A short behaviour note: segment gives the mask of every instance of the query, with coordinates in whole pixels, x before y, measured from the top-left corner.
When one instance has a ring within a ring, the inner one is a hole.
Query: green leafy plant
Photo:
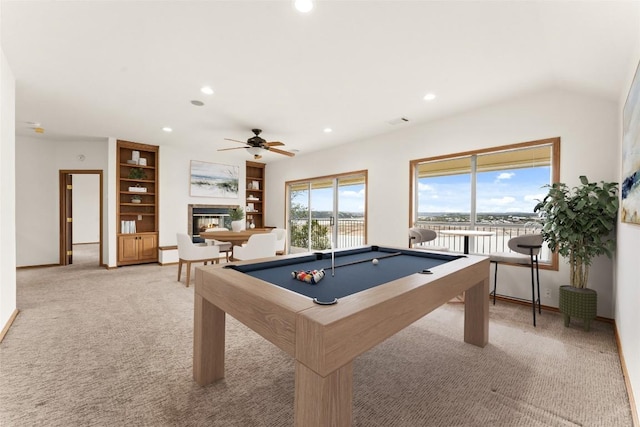
[[[237,208],[233,208],[229,209],[229,216],[232,222],[233,221],[238,221],[243,219],[244,217],[244,212],[242,208],[240,207],[235,207]]]
[[[131,179],[146,179],[146,175],[144,170],[141,168],[134,168],[130,169],[128,177]]]
[[[610,259],[615,248],[615,236],[614,231],[619,204],[617,193],[617,183],[608,183],[603,181],[599,183],[589,182],[586,176],[580,176],[581,185],[571,188],[562,182],[544,186],[550,189],[547,195],[535,206],[534,211],[540,213],[543,225],[542,236],[552,251],[556,251],[568,260],[570,267],[570,285],[576,288],[587,288],[589,268],[594,257],[606,254]]]
[[[329,227],[322,225],[316,220],[311,220],[311,247],[315,250],[321,250],[328,249],[331,247]],[[309,222],[305,222],[301,224],[291,224],[291,245],[295,247],[305,248],[309,247]]]

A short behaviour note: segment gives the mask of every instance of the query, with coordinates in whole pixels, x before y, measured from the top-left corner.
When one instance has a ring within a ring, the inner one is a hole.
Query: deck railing
[[[493,236],[482,236],[470,237],[469,251],[472,253],[483,254],[488,254],[494,252],[509,252],[508,242],[511,238],[525,234],[531,234],[539,231],[536,225],[528,224],[476,224],[474,230],[494,232]],[[464,242],[462,236],[440,234],[439,232],[445,230],[467,230],[471,228],[469,223],[461,223],[453,224],[449,223],[421,222],[416,224],[417,227],[427,228],[436,231],[438,237],[434,240],[420,245],[426,248],[433,246],[445,247],[454,252],[463,252],[463,246]],[[551,251],[544,245],[539,256],[540,262],[551,261]]]
[[[508,243],[509,239],[521,235],[536,232],[536,228],[530,224],[476,224],[475,230],[494,232],[493,236],[479,236],[470,238],[470,253],[487,254],[494,252],[509,252]],[[419,222],[415,226],[435,230],[439,237],[432,241],[419,245],[427,249],[429,246],[444,247],[453,252],[463,252],[464,239],[460,236],[439,234],[443,230],[466,230],[470,228],[470,223],[426,222]],[[365,228],[363,219],[339,219],[334,222],[338,228],[338,235],[337,248],[345,248],[365,245]],[[330,248],[332,224],[330,218],[312,218],[311,235],[312,249],[326,249]],[[308,249],[308,220],[291,220],[289,224],[292,239],[291,244],[292,252],[297,252]],[[544,246],[539,258],[542,262],[551,260],[551,252]]]

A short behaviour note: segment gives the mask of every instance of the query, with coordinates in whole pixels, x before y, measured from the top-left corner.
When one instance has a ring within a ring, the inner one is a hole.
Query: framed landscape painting
[[[190,195],[196,197],[238,198],[239,178],[239,166],[226,165],[192,160],[190,167]]]
[[[622,153],[621,218],[622,222],[640,224],[640,64],[636,71],[623,111],[623,130]]]

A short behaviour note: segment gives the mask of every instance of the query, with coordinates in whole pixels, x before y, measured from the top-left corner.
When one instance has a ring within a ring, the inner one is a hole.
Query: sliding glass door
[[[320,178],[294,182],[287,184],[288,196],[288,225],[291,253],[330,249],[332,245],[337,249],[366,244],[366,173],[361,173]]]

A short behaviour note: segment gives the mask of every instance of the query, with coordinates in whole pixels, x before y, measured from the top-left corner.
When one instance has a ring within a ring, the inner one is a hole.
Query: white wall
[[[285,181],[365,169],[369,170],[368,207],[376,206],[368,215],[368,243],[405,246],[409,224],[409,160],[553,137],[561,136],[561,180],[570,185],[579,184],[579,175],[586,175],[592,180],[618,181],[618,132],[617,107],[615,103],[567,91],[550,89],[439,121],[418,125],[337,148],[324,150],[271,164],[267,168],[267,215],[273,225],[283,226],[284,186]],[[590,274],[590,287],[598,291],[598,315],[612,319],[614,311],[612,296],[613,277],[612,262],[605,257],[596,261]],[[530,298],[529,287],[520,285],[529,283],[528,268],[505,267],[500,270],[502,291],[509,295]],[[568,282],[568,265],[562,261],[559,272],[541,271],[542,304],[557,307],[558,287]],[[544,297],[546,288],[552,293],[550,297]]]
[[[100,234],[100,182],[98,174],[72,174],[73,192],[72,205],[73,225],[72,239],[74,244],[89,243],[99,242]]]
[[[284,226],[284,181],[365,169],[369,171],[369,206],[376,206],[376,211],[369,213],[369,243],[405,246],[409,214],[409,161],[413,159],[559,136],[561,140],[561,180],[571,185],[578,184],[578,175],[585,174],[592,180],[619,181],[618,107],[615,103],[572,92],[549,89],[439,121],[407,128],[344,146],[271,163],[267,167],[266,221],[269,225]],[[47,143],[33,138],[18,138],[17,159],[17,179],[20,184],[17,199],[18,266],[58,263],[58,199],[57,178],[59,169],[105,169],[106,209],[104,226],[106,247],[105,264],[116,266],[115,184],[107,172],[115,167],[115,139],[110,138],[108,142]],[[230,164],[223,155],[210,148],[187,151],[184,147],[162,146],[160,150],[160,246],[175,245],[175,233],[187,231],[187,204],[240,204],[245,195],[245,164],[239,164],[240,180],[239,199],[190,197],[189,192],[189,167],[191,159]],[[590,284],[599,294],[598,315],[611,318],[614,314],[612,262],[605,258],[597,259],[590,274]],[[558,287],[568,281],[568,266],[562,261],[559,272],[543,271],[541,275],[542,301],[544,305],[557,306]],[[506,267],[501,270],[501,288],[506,294],[529,298],[528,288],[519,284],[528,282],[527,271],[521,268]],[[79,163],[78,154],[85,154],[86,160]],[[551,297],[545,297],[545,289],[550,291]]]
[[[223,153],[217,152],[212,143],[212,148],[203,148],[196,151],[187,151],[183,147],[165,146],[160,147],[160,198],[160,246],[171,246],[176,245],[176,233],[188,233],[188,204],[195,204],[244,206],[246,174],[246,163],[228,160]],[[239,172],[239,187],[238,198],[190,197],[190,164],[192,160],[238,166]]]
[[[16,141],[16,210],[18,214],[15,221],[17,244],[17,266],[24,266],[59,264],[59,170],[84,169],[103,170],[104,184],[110,180],[107,171],[107,141],[79,141],[69,142],[46,140],[35,135],[31,137],[17,136]],[[104,242],[104,251],[108,251],[108,242]],[[79,155],[84,155],[84,160],[80,160]]]
[[[627,368],[629,380],[634,391],[637,413],[640,414],[640,335],[637,330],[640,323],[640,266],[638,252],[640,245],[640,225],[619,223],[617,231],[616,281],[615,302],[615,319],[622,352]],[[619,172],[621,176],[622,113],[626,99],[626,91],[621,97],[618,108],[619,116],[620,144],[617,151],[619,158]],[[627,89],[631,86],[638,62],[633,62],[629,69]],[[633,57],[636,61],[640,60],[640,42]]]
[[[15,79],[3,52],[0,49],[0,243],[0,330],[3,329],[16,309],[16,270],[15,205]]]

